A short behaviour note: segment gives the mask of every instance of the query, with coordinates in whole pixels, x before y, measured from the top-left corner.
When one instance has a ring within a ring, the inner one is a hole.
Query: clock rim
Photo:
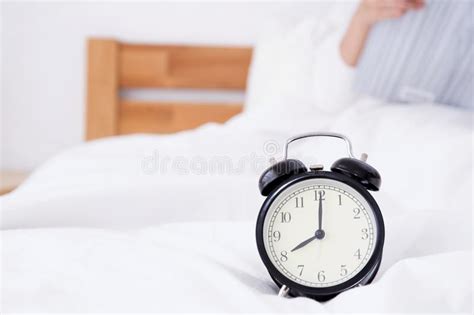
[[[366,188],[353,179],[341,174],[325,171],[314,171],[306,173],[295,175],[290,178],[270,193],[262,205],[257,219],[256,230],[256,237],[258,252],[271,277],[279,286],[285,285],[290,289],[290,293],[300,295],[316,297],[330,297],[338,294],[362,283],[370,276],[375,276],[372,273],[381,260],[385,235],[384,221],[379,207],[375,200]],[[321,178],[330,179],[341,182],[353,188],[364,197],[372,209],[377,227],[377,235],[375,241],[373,253],[365,266],[354,276],[345,282],[332,286],[321,288],[310,287],[297,283],[283,275],[274,265],[268,255],[264,245],[263,228],[265,219],[271,205],[280,194],[292,185],[305,180],[315,178]]]

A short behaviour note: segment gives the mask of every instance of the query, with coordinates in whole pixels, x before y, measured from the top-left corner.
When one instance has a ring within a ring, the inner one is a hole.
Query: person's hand
[[[391,19],[400,17],[404,14],[409,10],[416,10],[422,8],[424,5],[425,0],[362,0],[360,4],[356,13],[356,17],[360,23],[362,23],[368,26],[373,25],[373,24],[382,20]]]
[[[348,29],[341,43],[340,50],[341,56],[345,63],[350,66],[355,66],[357,63],[366,41],[369,32],[373,25],[378,22],[384,20],[398,18],[405,14],[408,10],[417,10],[422,8],[425,4],[425,0],[361,0],[361,1],[352,19]]]

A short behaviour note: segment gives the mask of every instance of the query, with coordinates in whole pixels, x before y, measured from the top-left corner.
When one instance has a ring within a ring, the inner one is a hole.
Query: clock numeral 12
[[[315,201],[319,201],[320,199],[324,201],[325,199],[325,191],[323,190],[316,190],[314,191],[315,193]]]
[[[338,197],[338,205],[341,206],[342,204],[342,195],[339,194]]]

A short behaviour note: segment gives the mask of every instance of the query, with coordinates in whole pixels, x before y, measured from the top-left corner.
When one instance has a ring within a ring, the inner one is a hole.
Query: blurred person
[[[350,66],[356,66],[367,39],[369,33],[371,29],[377,22],[389,19],[394,19],[400,17],[410,10],[418,10],[424,7],[424,0],[362,0],[353,16],[348,29],[341,43],[341,55],[345,63],[346,63]]]
[[[345,64],[356,68],[355,91],[389,101],[408,103],[432,102],[461,107],[474,108],[473,91],[473,40],[474,36],[473,15],[474,2],[467,0],[446,1],[426,0],[361,0],[340,43],[340,54]]]

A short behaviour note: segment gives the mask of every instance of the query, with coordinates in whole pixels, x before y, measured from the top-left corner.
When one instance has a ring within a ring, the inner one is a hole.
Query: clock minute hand
[[[322,218],[323,214],[322,203],[322,193],[320,193],[319,196],[319,201],[318,218],[318,230],[322,230]]]
[[[305,246],[314,240],[317,239],[316,235],[315,235],[299,244],[294,248],[290,251],[292,252],[301,248]]]

